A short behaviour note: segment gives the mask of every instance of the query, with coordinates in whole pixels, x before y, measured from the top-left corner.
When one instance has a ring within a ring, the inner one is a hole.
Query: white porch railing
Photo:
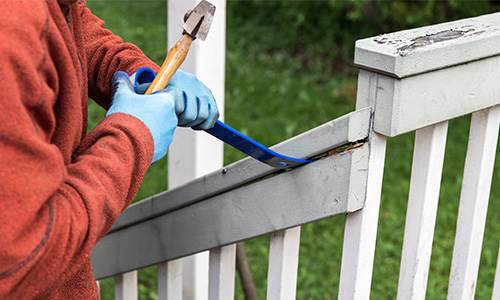
[[[286,172],[277,173],[269,167],[249,158],[243,160],[133,205],[122,214],[108,235],[97,245],[92,254],[96,279],[114,276],[161,263],[159,297],[163,299],[182,299],[177,259],[210,249],[208,299],[232,299],[234,295],[235,242],[271,233],[267,295],[268,299],[295,299],[300,232],[300,225],[346,213],[346,219],[339,291],[339,299],[366,299],[370,296],[387,139],[408,132],[416,132],[407,212],[397,295],[397,299],[424,299],[426,293],[448,126],[448,120],[467,114],[472,115],[448,289],[448,299],[474,299],[500,121],[500,13],[475,18],[395,33],[357,41],[355,62],[360,68],[356,111],[307,132],[275,146],[273,150],[297,157],[313,157],[328,153],[321,159]],[[133,275],[119,275],[116,299],[136,298],[137,289],[125,282],[137,280]],[[497,266],[492,299],[500,299],[500,277]]]

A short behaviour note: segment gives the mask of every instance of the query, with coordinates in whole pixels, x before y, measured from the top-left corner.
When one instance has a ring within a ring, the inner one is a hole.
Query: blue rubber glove
[[[191,127],[196,130],[204,130],[212,128],[219,116],[218,109],[214,98],[210,90],[192,74],[178,70],[174,75],[168,84],[167,89],[173,87],[180,89],[184,95],[181,99],[176,97],[175,110],[178,117],[178,125],[184,127]],[[154,72],[148,68],[141,68],[132,74],[131,77],[135,82],[135,88],[137,93],[142,94],[146,91],[154,77]]]
[[[116,113],[121,113],[128,114],[137,118],[147,126],[154,140],[154,156],[152,162],[153,163],[164,157],[172,140],[174,131],[177,126],[178,120],[175,109],[176,98],[183,99],[183,94],[181,90],[172,87],[154,93],[150,95],[141,95],[134,92],[132,83],[126,73],[119,71],[113,76],[114,93],[111,105],[106,114],[106,116]]]

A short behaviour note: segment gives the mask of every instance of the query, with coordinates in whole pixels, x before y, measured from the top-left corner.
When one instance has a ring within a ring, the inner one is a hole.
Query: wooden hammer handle
[[[184,34],[181,38],[176,44],[169,52],[160,70],[153,81],[150,86],[145,93],[147,95],[159,90],[164,89],[174,74],[178,69],[185,59],[186,57],[193,39],[190,35]]]

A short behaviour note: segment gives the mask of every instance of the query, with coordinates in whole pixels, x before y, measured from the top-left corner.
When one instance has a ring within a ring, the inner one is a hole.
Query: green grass
[[[326,64],[322,57],[315,57],[282,51],[268,51],[255,45],[247,47],[252,41],[243,40],[243,31],[251,29],[235,25],[240,20],[229,11],[227,22],[226,91],[226,123],[267,146],[272,145],[354,110],[356,83],[356,71],[346,62],[329,59]],[[396,295],[412,159],[414,134],[410,133],[388,140],[372,288],[371,299],[393,299]],[[453,245],[470,116],[450,121],[439,206],[427,293],[427,299],[445,299]],[[299,266],[297,299],[337,299],[345,217],[341,216],[302,226]],[[127,41],[137,44],[157,63],[161,63],[166,53],[166,6],[164,0],[120,1],[88,0],[88,5],[93,12],[107,21],[107,26]],[[490,297],[499,244],[500,216],[499,204],[500,189],[496,183],[500,178],[500,168],[496,166],[477,288],[476,299],[486,299]],[[266,294],[267,264],[270,237],[264,236],[244,243],[250,265],[260,298],[264,299]],[[150,168],[136,199],[142,199],[165,190],[167,181],[167,165],[164,159]],[[156,288],[156,266],[139,271],[140,299],[157,299]],[[102,118],[104,112],[91,102],[89,130]],[[229,147],[225,147],[225,165],[245,156]],[[113,283],[110,279],[102,281],[102,299],[112,299]],[[236,299],[243,299],[241,287],[236,283]],[[259,28],[250,28],[266,35],[279,34]]]

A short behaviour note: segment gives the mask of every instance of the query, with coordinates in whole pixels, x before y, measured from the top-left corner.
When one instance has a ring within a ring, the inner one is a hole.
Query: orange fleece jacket
[[[0,243],[0,299],[99,299],[96,283],[91,270],[90,253],[93,247],[106,233],[119,215],[131,202],[153,157],[154,148],[151,134],[142,122],[130,115],[114,114],[107,117],[86,136],[88,95],[106,109],[109,105],[112,94],[112,75],[119,70],[130,73],[141,67],[150,67],[157,72],[158,66],[145,57],[137,47],[126,43],[102,27],[104,23],[85,8],[85,0],[0,0],[0,9]]]

